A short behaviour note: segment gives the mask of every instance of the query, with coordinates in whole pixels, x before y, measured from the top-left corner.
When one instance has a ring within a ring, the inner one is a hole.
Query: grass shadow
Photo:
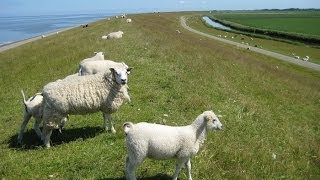
[[[168,174],[162,174],[160,173],[154,176],[148,177],[137,177],[137,180],[171,180],[172,178],[173,177],[166,175]],[[125,180],[125,177],[119,177],[115,178],[103,178],[99,180]]]
[[[82,141],[89,138],[92,138],[105,131],[104,130],[104,129],[100,127],[81,127],[83,128],[66,129],[62,130],[62,133],[59,132],[59,130],[53,130],[51,137],[51,145],[54,146],[75,141]],[[42,148],[43,144],[43,142],[38,137],[33,129],[29,129],[31,130],[26,131],[23,136],[22,144],[20,145],[17,144],[17,134],[13,136],[10,137],[6,142],[9,146],[9,148],[15,148],[18,150],[26,150]]]

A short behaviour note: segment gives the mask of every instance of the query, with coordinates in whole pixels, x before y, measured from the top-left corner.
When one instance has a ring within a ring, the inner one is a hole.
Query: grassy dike
[[[166,119],[167,125],[186,125],[191,123],[195,117],[204,111],[211,109],[222,116],[221,121],[224,125],[224,131],[210,133],[205,144],[199,153],[192,160],[192,173],[194,179],[320,179],[320,153],[320,73],[314,71],[221,43],[189,32],[180,27],[179,17],[190,13],[162,13],[154,14],[129,15],[133,22],[128,24],[122,19],[103,20],[90,24],[88,28],[77,28],[52,36],[0,53],[0,178],[11,179],[79,179],[122,179],[126,154],[124,143],[124,135],[121,129],[122,124],[127,121],[138,122],[143,121],[159,123]],[[102,113],[80,116],[71,116],[62,134],[55,132],[52,136],[53,148],[44,150],[32,129],[33,119],[29,124],[23,140],[24,146],[16,148],[14,144],[21,121],[23,106],[20,93],[21,88],[29,96],[41,90],[46,83],[62,78],[77,71],[79,61],[92,55],[93,51],[105,51],[107,59],[122,61],[135,68],[129,78],[130,92],[132,103],[123,105],[114,116],[116,134],[102,132]],[[139,177],[145,179],[169,179],[174,172],[175,161],[162,161],[146,160],[136,172]],[[121,30],[125,33],[122,39],[105,41],[100,38],[104,33]],[[181,171],[180,179],[186,179],[185,169]],[[176,34],[178,28],[182,33]]]

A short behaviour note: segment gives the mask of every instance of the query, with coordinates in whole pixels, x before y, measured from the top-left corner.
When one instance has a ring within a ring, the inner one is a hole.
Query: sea
[[[46,15],[24,16],[0,16],[0,46],[27,39],[47,33],[59,31],[59,30],[80,25],[107,18],[113,16],[117,15],[117,13],[104,13],[94,14],[80,14],[58,15]]]

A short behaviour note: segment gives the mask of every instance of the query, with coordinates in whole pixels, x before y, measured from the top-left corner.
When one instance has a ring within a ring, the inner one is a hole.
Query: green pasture
[[[232,46],[189,32],[180,26],[179,18],[183,15],[193,15],[192,11],[183,13],[166,13],[127,15],[133,22],[127,24],[125,19],[102,20],[94,23],[90,23],[88,28],[79,27],[14,48],[0,53],[0,179],[107,179],[112,180],[123,179],[126,155],[125,136],[121,128],[124,122],[131,121],[135,123],[143,121],[154,123],[166,122],[167,125],[177,126],[188,125],[205,110],[211,110],[222,116],[220,120],[224,126],[224,130],[209,133],[206,141],[198,154],[192,158],[192,179],[320,179],[320,73],[315,71]],[[83,59],[92,56],[94,51],[104,51],[106,59],[124,62],[134,68],[129,78],[131,103],[123,104],[113,116],[117,133],[113,134],[102,131],[102,113],[83,115],[71,115],[61,135],[58,131],[52,133],[51,149],[44,149],[32,128],[33,120],[31,120],[25,133],[22,146],[16,146],[17,133],[21,124],[23,107],[20,89],[24,90],[29,97],[42,89],[48,83],[77,72],[79,62]],[[175,160],[161,161],[147,159],[137,170],[138,179],[171,179],[175,166]],[[120,30],[124,32],[123,39],[102,40],[101,36],[109,32]],[[206,28],[198,17],[186,21],[201,30]],[[187,179],[184,168],[178,179]],[[284,45],[275,43],[275,47]],[[180,30],[181,34],[175,31]]]
[[[214,14],[215,17],[232,22],[251,27],[286,32],[315,36],[320,37],[320,12],[315,13],[314,11],[309,13],[305,12],[287,13],[262,13],[256,12],[258,13],[220,13]]]

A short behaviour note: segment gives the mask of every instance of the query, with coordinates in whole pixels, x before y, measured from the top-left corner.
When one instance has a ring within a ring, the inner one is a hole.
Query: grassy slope
[[[320,64],[320,53],[319,48],[312,47],[306,46],[302,44],[294,44],[282,42],[267,39],[259,38],[254,37],[252,41],[250,37],[245,35],[241,36],[238,34],[233,33],[220,30],[212,28],[207,28],[202,25],[204,24],[199,21],[200,17],[199,17],[194,16],[191,20],[190,18],[190,25],[194,26],[196,28],[201,29],[201,31],[218,36],[219,35],[223,36],[221,37],[227,36],[227,39],[234,41],[239,42],[249,43],[249,45],[254,46],[256,45],[261,48],[276,52],[293,57],[292,53],[296,54],[302,58],[306,56],[307,56],[311,57],[309,61],[318,64]],[[233,39],[230,37],[234,36],[235,38]]]
[[[257,179],[265,178],[316,179],[320,177],[320,130],[319,113],[320,101],[320,73],[316,72],[217,42],[191,33],[182,29],[179,25],[179,14],[154,14],[132,15],[133,23],[128,25],[123,19],[97,22],[84,29],[78,28],[7,51],[0,54],[0,115],[0,152],[0,177],[11,179],[42,179],[52,175],[57,179],[104,178],[122,178],[126,153],[121,125],[126,121],[141,122],[139,121],[160,122],[165,119],[169,125],[187,125],[199,114],[205,110],[212,109],[223,116],[221,120],[225,127],[223,131],[210,133],[203,148],[193,160],[193,179],[220,179],[224,178]],[[12,146],[17,135],[23,108],[19,91],[22,87],[29,96],[38,91],[47,83],[75,72],[81,59],[91,56],[93,51],[106,51],[106,58],[124,61],[135,69],[130,76],[129,83],[132,103],[123,105],[114,116],[117,132],[116,134],[105,133],[100,129],[102,118],[100,113],[84,116],[71,116],[63,134],[54,133],[52,139],[54,146],[48,150],[35,145],[40,144],[31,128],[31,123],[23,141],[26,145],[22,148],[16,148]],[[174,172],[174,161],[158,161],[146,160],[136,174],[141,177],[152,177],[169,178]],[[103,33],[120,30],[125,32],[123,39],[106,41],[99,39]],[[180,179],[187,179],[184,170]],[[175,32],[176,28],[183,32],[179,35]],[[277,155],[276,159],[271,158],[273,153]],[[170,114],[165,118],[163,114]]]

